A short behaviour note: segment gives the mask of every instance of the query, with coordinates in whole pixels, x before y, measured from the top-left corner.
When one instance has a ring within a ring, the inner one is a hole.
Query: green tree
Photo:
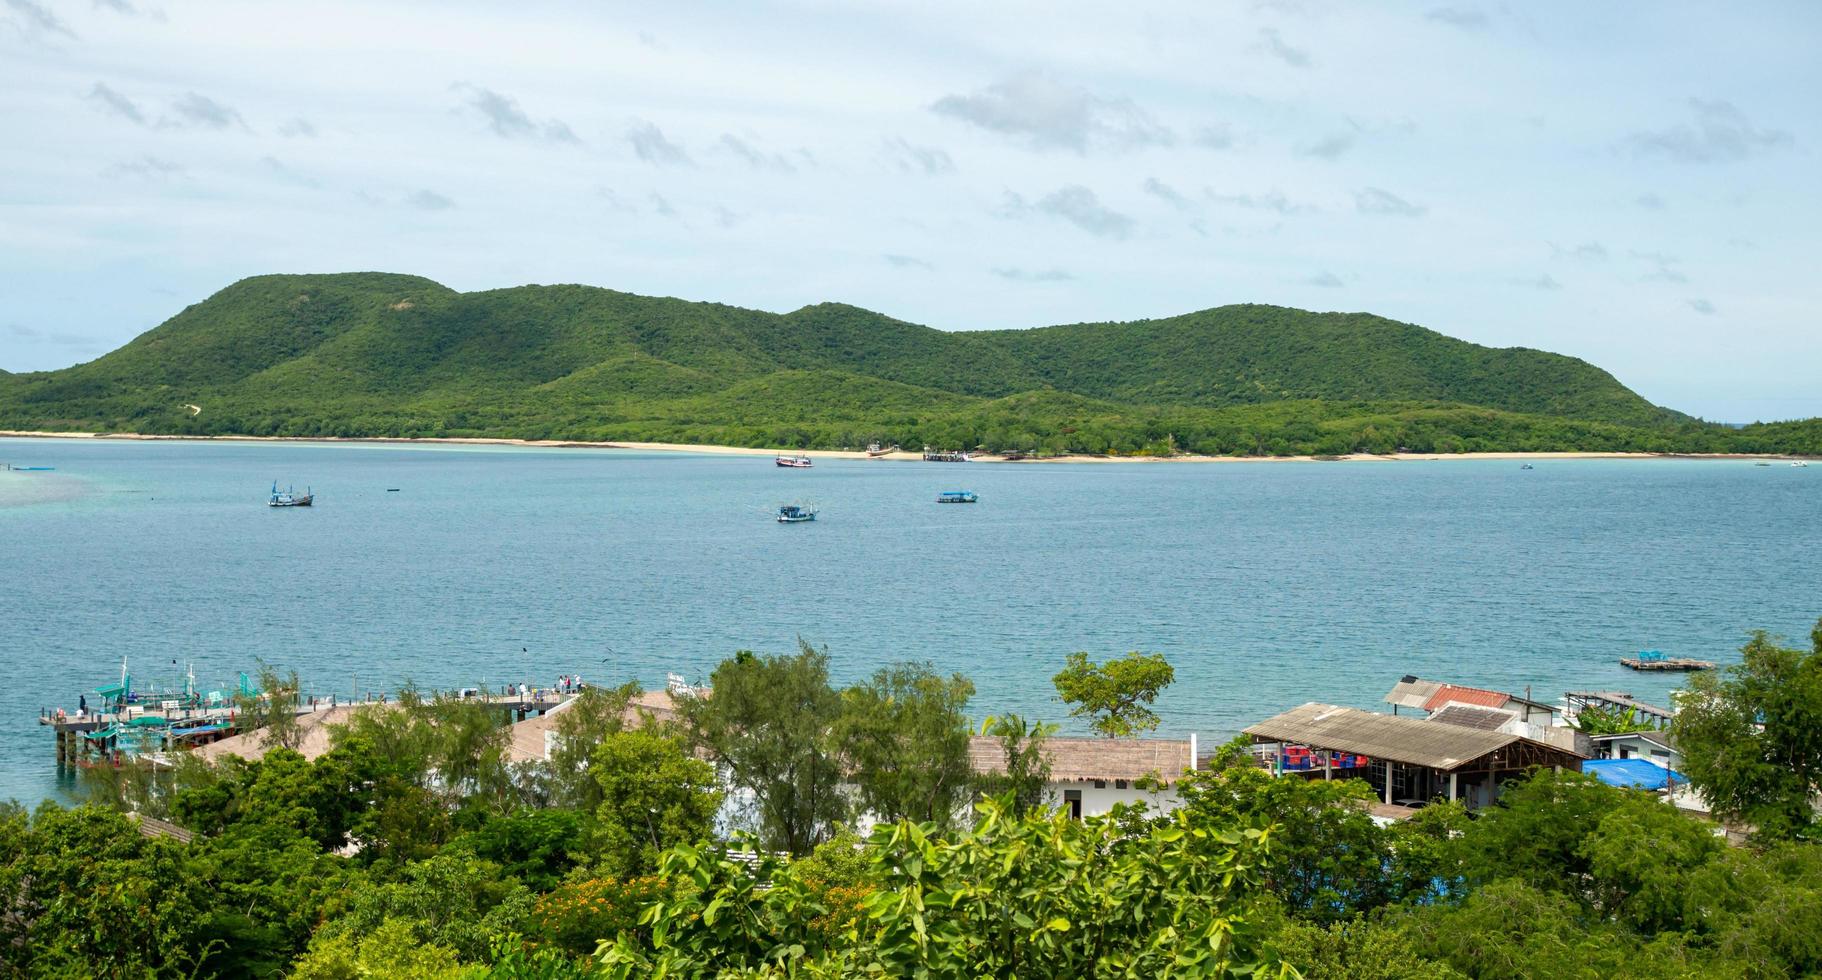
[[[291,976],[296,980],[362,980],[375,977],[397,978],[401,980],[456,980],[463,975],[457,952],[446,947],[423,942],[407,922],[389,919],[363,937],[345,933],[330,935],[312,945],[306,955],[296,963]]]
[[[495,937],[522,930],[536,897],[516,879],[502,875],[499,866],[466,855],[440,854],[406,864],[390,877],[371,875],[352,880],[352,885],[325,908],[325,922],[312,939],[311,946],[344,935],[361,941],[393,922],[405,924],[420,942],[450,948],[465,962],[484,959]]]
[[[1692,677],[1671,725],[1687,776],[1716,814],[1751,823],[1765,839],[1813,837],[1817,822],[1814,802],[1822,792],[1822,621],[1816,623],[1808,652],[1780,646],[1761,630],[1742,648],[1742,661],[1719,676],[1699,674]]]
[[[836,734],[862,807],[884,823],[905,820],[933,823],[946,831],[969,801],[974,780],[969,758],[970,725],[964,713],[975,685],[959,673],[944,679],[927,663],[907,663],[881,668],[870,679],[843,690]]]
[[[1573,727],[1591,736],[1621,734],[1653,730],[1656,726],[1649,720],[1641,716],[1635,709],[1616,706],[1603,708],[1596,706],[1583,709],[1572,721]]]
[[[0,817],[0,896],[4,896],[5,914],[0,916],[0,961],[16,976],[89,976],[98,970],[115,977],[186,977],[202,963],[205,952],[198,940],[206,916],[202,895],[187,874],[185,845],[163,838],[146,838],[124,815],[91,805],[67,810],[47,803],[28,821],[16,807]]]
[[[1254,764],[1248,744],[1237,740],[1220,749],[1209,768],[1186,775],[1177,788],[1193,823],[1209,826],[1272,825],[1277,828],[1270,854],[1262,859],[1261,870],[1266,887],[1295,914],[1322,922],[1338,921],[1385,903],[1391,898],[1391,878],[1386,872],[1391,855],[1389,833],[1374,822],[1366,809],[1374,798],[1371,788],[1361,779],[1319,780],[1276,776]]]
[[[664,859],[663,874],[685,885],[650,910],[650,939],[624,934],[605,948],[603,958],[609,978],[661,976],[1160,977],[1290,976],[1266,949],[1257,927],[1256,861],[1270,834],[1254,827],[1194,825],[1182,812],[1135,831],[1122,821],[1100,817],[1079,821],[1041,812],[1014,817],[996,801],[983,801],[978,826],[950,841],[935,836],[929,826],[905,823],[879,828],[871,848],[873,892],[862,900],[866,915],[842,934],[825,932],[826,896],[768,861],[757,874],[710,851],[679,847]]]
[[[488,820],[481,826],[460,835],[442,848],[441,853],[470,856],[499,865],[503,874],[518,878],[534,890],[542,892],[553,888],[574,869],[584,855],[587,819],[582,813],[567,809],[526,809]]]
[[[261,659],[258,664],[257,685],[251,692],[237,692],[234,697],[235,709],[240,730],[248,733],[258,732],[261,744],[268,747],[297,748],[303,735],[298,720],[297,707],[301,686],[295,669],[284,673]]]
[[[602,786],[588,767],[595,747],[610,736],[624,730],[627,708],[641,692],[638,683],[629,683],[618,688],[588,687],[573,698],[555,717],[547,768],[553,781],[553,803],[592,813],[602,802]]]
[[[1161,690],[1174,681],[1174,669],[1161,654],[1141,654],[1135,651],[1103,664],[1095,664],[1084,651],[1070,654],[1065,668],[1052,679],[1063,702],[1072,704],[1071,717],[1091,716],[1093,730],[1109,737],[1130,737],[1157,728],[1160,719],[1150,708]]]
[[[831,730],[841,708],[841,697],[829,686],[827,654],[802,643],[797,655],[756,655],[745,650],[720,664],[711,676],[712,695],[681,700],[677,706],[694,742],[708,751],[735,788],[750,793],[761,841],[766,847],[799,855],[809,853],[848,814],[847,802],[839,788],[843,773]]]
[[[1015,714],[984,719],[981,733],[999,740],[1002,763],[998,771],[981,776],[977,784],[984,795],[1001,798],[1010,813],[1017,818],[1046,806],[1051,763],[1046,741],[1056,730],[1056,726],[1041,722],[1029,722]]]
[[[711,765],[692,756],[681,740],[645,728],[609,735],[595,746],[588,770],[601,792],[588,845],[600,870],[616,877],[630,877],[649,873],[664,852],[678,843],[696,843],[710,839],[723,796]]]

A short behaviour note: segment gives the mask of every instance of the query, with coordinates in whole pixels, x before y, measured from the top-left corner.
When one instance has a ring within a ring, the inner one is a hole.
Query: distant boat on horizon
[[[295,493],[294,487],[290,487],[281,492],[274,481],[271,489],[271,493],[268,503],[268,507],[307,507],[312,505],[313,499],[313,494],[307,486],[305,494],[299,495]]]
[[[937,503],[974,503],[978,502],[978,496],[975,492],[968,490],[949,490],[939,492]]]

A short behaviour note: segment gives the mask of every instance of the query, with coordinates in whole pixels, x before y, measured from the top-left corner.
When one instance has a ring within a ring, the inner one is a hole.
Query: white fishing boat
[[[797,523],[815,521],[817,516],[817,510],[801,505],[792,504],[782,506],[778,509],[776,520],[780,523]]]
[[[308,487],[303,495],[296,494],[293,486],[281,492],[274,481],[268,503],[269,507],[304,507],[311,506],[313,501],[313,494]]]
[[[814,465],[811,458],[803,454],[795,455],[780,455],[775,457],[775,466],[789,468],[810,468]]]

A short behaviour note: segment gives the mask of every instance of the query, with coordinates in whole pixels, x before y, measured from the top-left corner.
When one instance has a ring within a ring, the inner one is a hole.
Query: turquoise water
[[[1728,661],[1752,627],[1803,638],[1822,609],[1822,470],[1703,461],[1497,461],[1052,466],[821,461],[809,472],[775,469],[768,458],[485,447],[0,440],[0,461],[57,467],[54,472],[0,474],[6,656],[0,659],[0,798],[55,794],[53,742],[35,716],[116,675],[124,654],[141,682],[175,683],[178,663],[194,662],[201,686],[224,686],[259,658],[298,670],[309,690],[345,693],[388,687],[553,682],[559,673],[659,686],[669,670],[697,679],[736,649],[792,650],[798,637],[828,647],[841,680],[897,659],[926,659],[976,680],[978,712],[1062,718],[1049,681],[1068,652],[1163,651],[1179,671],[1159,705],[1166,735],[1198,731],[1206,742],[1310,699],[1370,707],[1406,672],[1557,699],[1566,688],[1618,688],[1658,702],[1681,680],[1625,672],[1615,660],[1642,648]],[[273,478],[319,494],[312,509],[270,510],[264,499]],[[799,500],[823,509],[815,524],[780,526],[769,515],[780,504]],[[940,489],[976,489],[977,505],[937,506]]]

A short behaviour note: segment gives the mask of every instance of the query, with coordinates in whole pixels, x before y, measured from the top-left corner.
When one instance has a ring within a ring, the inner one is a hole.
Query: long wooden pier
[[[122,761],[120,739],[129,738],[142,749],[154,741],[160,750],[186,750],[240,734],[238,704],[185,704],[178,698],[154,699],[103,711],[40,709],[38,725],[54,729],[57,766],[65,768]],[[513,687],[509,692],[481,694],[475,687],[451,692],[423,692],[426,701],[440,696],[497,707],[516,723],[553,709],[576,695],[549,688]],[[385,695],[354,700],[332,696],[302,696],[292,710],[299,718],[352,706],[398,704],[397,696]],[[108,730],[115,733],[105,739],[89,737]]]

